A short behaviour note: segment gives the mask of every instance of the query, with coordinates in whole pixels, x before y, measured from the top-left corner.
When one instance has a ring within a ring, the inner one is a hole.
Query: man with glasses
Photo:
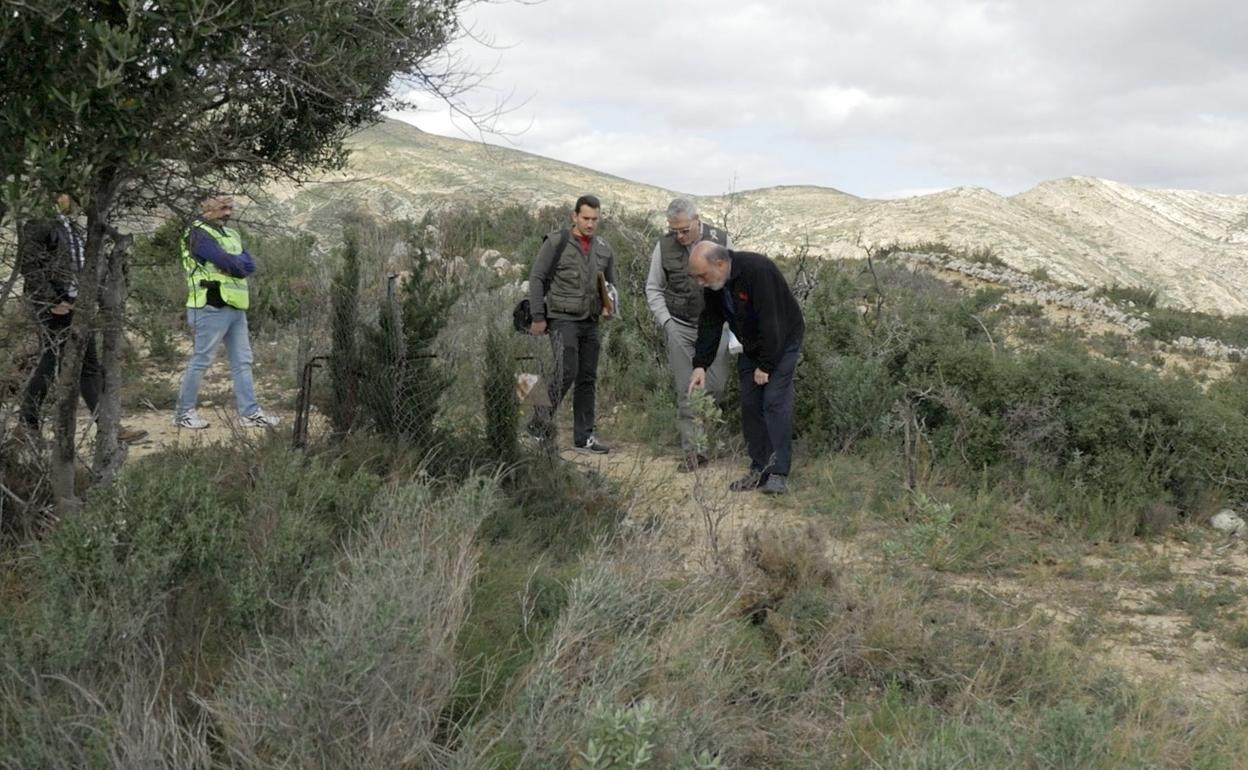
[[[689,400],[689,388],[699,318],[703,305],[703,292],[689,276],[687,269],[690,249],[703,239],[731,249],[732,243],[727,231],[701,222],[696,204],[685,198],[675,198],[667,207],[666,214],[669,230],[655,243],[646,284],[647,303],[656,321],[664,329],[669,366],[673,375],[677,403],[677,413],[682,452],[678,469],[683,472],[692,471],[709,461],[705,455],[705,437],[700,435]],[[715,394],[721,393],[727,380],[729,334],[723,334],[714,361],[707,369],[706,389]]]

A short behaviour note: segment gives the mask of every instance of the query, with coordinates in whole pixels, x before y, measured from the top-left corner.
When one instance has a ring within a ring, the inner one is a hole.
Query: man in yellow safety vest
[[[205,371],[210,367],[218,347],[224,342],[229,360],[236,403],[243,425],[257,427],[272,427],[279,423],[279,417],[265,414],[256,401],[252,373],[253,358],[250,345],[246,312],[249,306],[248,276],[256,270],[254,260],[243,247],[238,231],[227,225],[235,207],[232,196],[221,194],[207,197],[201,204],[202,217],[186,230],[181,240],[181,261],[187,277],[187,320],[193,336],[193,349],[182,378],[174,420],[175,427],[203,430],[209,424],[196,413],[199,386]]]

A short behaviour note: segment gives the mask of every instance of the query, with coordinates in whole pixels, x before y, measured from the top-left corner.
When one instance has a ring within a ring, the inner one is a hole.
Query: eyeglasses
[[[700,228],[699,219],[695,218],[686,226],[681,228],[669,228],[669,233],[675,236],[683,237]]]

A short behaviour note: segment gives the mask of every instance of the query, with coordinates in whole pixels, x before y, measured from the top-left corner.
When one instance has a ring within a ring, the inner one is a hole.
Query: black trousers
[[[800,349],[800,343],[785,350],[776,369],[770,373],[768,384],[759,386],[754,381],[754,374],[757,364],[748,356],[742,353],[738,358],[738,367],[743,433],[751,463],[751,470],[764,474],[788,475],[790,471],[794,396],[794,372]]]
[[[40,322],[40,357],[20,400],[20,417],[25,424],[37,430],[40,424],[40,412],[48,391],[58,374],[59,364],[64,355],[72,314],[58,316],[49,314]],[[96,412],[102,387],[102,372],[96,350],[94,335],[90,335],[85,349],[79,386],[82,398],[92,412]]]
[[[541,421],[550,421],[569,389],[573,389],[574,444],[583,444],[594,431],[596,376],[600,347],[598,322],[595,318],[577,321],[555,319],[549,320],[548,331],[553,349],[556,369],[551,379],[549,395],[552,409],[539,408],[536,417]]]

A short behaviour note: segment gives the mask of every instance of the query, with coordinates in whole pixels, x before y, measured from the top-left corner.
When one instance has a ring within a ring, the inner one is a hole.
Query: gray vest
[[[688,259],[692,243],[689,247],[681,245],[670,232],[659,238],[661,264],[666,280],[666,287],[664,293],[667,308],[672,315],[680,320],[690,324],[695,324],[703,308],[703,293],[687,272]],[[722,246],[727,246],[727,233],[722,229],[702,223],[700,240],[708,240]]]

